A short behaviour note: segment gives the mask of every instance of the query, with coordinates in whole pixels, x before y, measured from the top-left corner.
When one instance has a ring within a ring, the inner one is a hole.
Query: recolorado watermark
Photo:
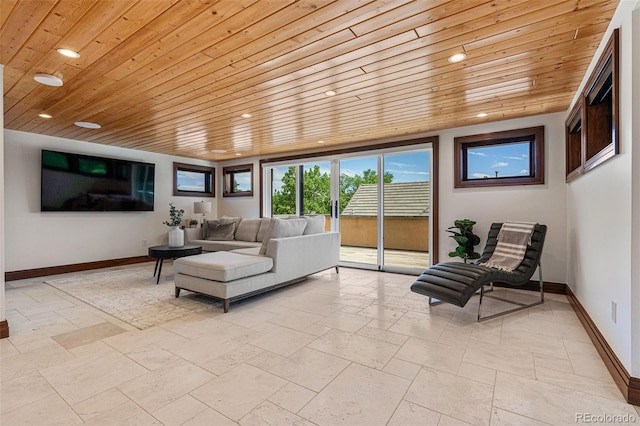
[[[610,414],[576,413],[575,420],[576,423],[594,424],[632,424],[637,422],[638,420],[637,416],[630,414]]]

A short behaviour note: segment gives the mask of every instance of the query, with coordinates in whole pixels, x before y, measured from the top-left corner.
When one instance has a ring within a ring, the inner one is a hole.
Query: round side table
[[[200,254],[202,253],[202,247],[198,245],[186,245],[178,247],[171,247],[167,245],[163,245],[159,246],[153,246],[148,248],[148,256],[156,259],[156,262],[154,272],[154,278],[157,272],[157,279],[156,284],[158,284],[164,259],[170,259]]]

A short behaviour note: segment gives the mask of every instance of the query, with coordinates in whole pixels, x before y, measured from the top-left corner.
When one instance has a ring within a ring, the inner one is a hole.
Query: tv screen
[[[41,173],[41,211],[154,211],[154,178],[155,164],[46,150],[42,150]]]

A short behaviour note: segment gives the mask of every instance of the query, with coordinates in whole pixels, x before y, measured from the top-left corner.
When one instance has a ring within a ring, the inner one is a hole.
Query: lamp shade
[[[211,202],[207,202],[201,201],[203,202],[194,202],[194,213],[199,214],[206,214],[211,212]]]

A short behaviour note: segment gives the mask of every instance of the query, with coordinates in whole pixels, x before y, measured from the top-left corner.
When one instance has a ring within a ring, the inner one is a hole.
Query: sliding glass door
[[[383,166],[385,181],[383,196],[384,200],[382,220],[382,226],[384,230],[382,267],[387,270],[405,268],[422,271],[429,266],[429,238],[431,206],[429,170],[430,156],[428,151],[417,151],[417,152],[383,155]]]
[[[378,220],[379,190],[377,182],[378,159],[376,155],[367,157],[339,160],[339,188],[337,201],[339,208],[338,222],[341,235],[340,261],[360,266],[365,265],[377,267],[379,263],[378,252]]]
[[[291,215],[313,215],[317,214],[330,215],[331,197],[330,162],[321,162],[270,168],[271,180],[270,196],[271,202],[271,217],[287,217]]]
[[[271,178],[265,190],[266,197],[265,210],[275,217],[286,217],[290,215],[326,215],[326,230],[340,231],[341,237],[340,261],[342,265],[398,272],[420,272],[429,266],[431,215],[431,152],[429,146],[421,146],[420,149],[384,151],[361,155],[353,154],[320,161],[268,166],[265,171]]]

